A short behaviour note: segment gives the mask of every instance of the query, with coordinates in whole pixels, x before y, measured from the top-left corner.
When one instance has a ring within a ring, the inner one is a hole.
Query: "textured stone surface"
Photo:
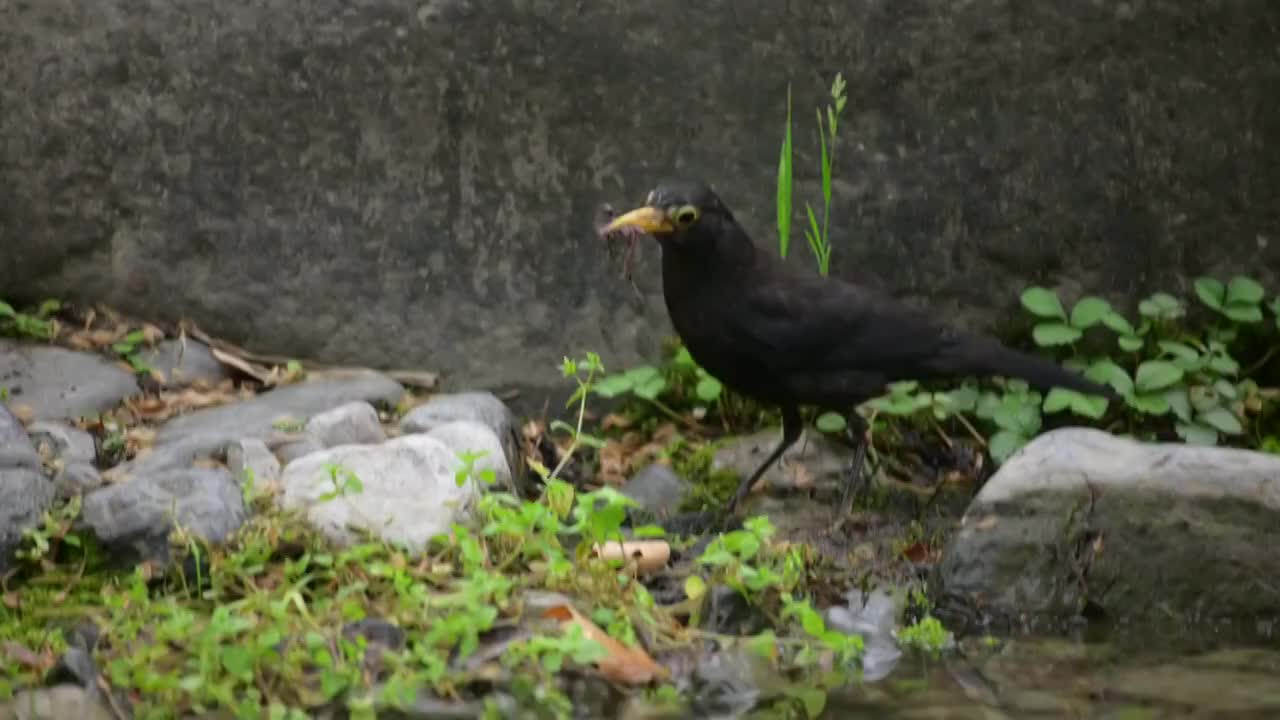
[[[188,338],[164,340],[153,349],[147,349],[141,352],[142,359],[161,374],[166,385],[170,387],[184,387],[200,382],[215,384],[233,377],[233,373],[224,365],[216,359],[208,346],[201,342]]]
[[[336,542],[349,544],[359,537],[348,528],[361,528],[389,541],[420,550],[436,534],[447,531],[453,522],[465,520],[478,493],[476,484],[470,480],[458,487],[453,474],[460,464],[454,452],[437,439],[421,435],[409,435],[377,445],[348,445],[327,449],[295,460],[285,467],[281,481],[284,492],[280,502],[287,509],[302,509],[308,521]],[[348,481],[351,473],[359,480],[359,490]],[[330,471],[335,466],[339,469],[336,482]]]
[[[41,420],[74,419],[83,416],[92,416],[118,405],[123,399],[140,392],[135,377],[131,372],[99,355],[43,345],[18,343],[0,338],[0,387],[8,390],[7,405],[30,407],[32,419]],[[8,284],[0,279],[0,288]]]
[[[665,517],[676,512],[682,500],[690,488],[690,484],[668,465],[653,463],[636,472],[621,489],[621,492],[637,502],[646,510],[654,513],[661,517]]]
[[[1074,615],[1087,603],[1113,620],[1132,623],[1223,619],[1271,621],[1280,613],[1280,589],[1264,579],[1280,575],[1280,556],[1273,550],[1280,541],[1280,457],[1249,451],[1170,444],[1145,444],[1089,429],[1063,428],[1039,436],[1007,461],[975,497],[937,570],[943,596],[967,614],[1006,622],[1012,619],[1061,621]]]
[[[346,444],[375,444],[385,440],[386,436],[376,410],[370,403],[357,401],[339,406],[313,416],[307,421],[304,431],[326,448]]]
[[[389,405],[396,403],[404,392],[401,385],[379,373],[363,371],[329,371],[309,373],[307,381],[277,388],[248,400],[201,410],[169,420],[160,429],[151,452],[111,469],[107,474],[114,479],[141,473],[157,472],[162,469],[189,467],[195,459],[222,453],[229,444],[247,438],[265,438],[275,433],[277,423],[302,424],[312,415],[355,401]]]
[[[516,491],[512,484],[511,466],[501,442],[490,426],[482,422],[467,420],[458,420],[437,426],[424,434],[439,441],[460,458],[465,453],[483,453],[474,463],[473,470],[478,480],[478,473],[485,470],[494,470],[494,485],[481,484],[481,488],[492,488],[507,491]]]
[[[0,577],[9,571],[14,552],[21,543],[23,531],[37,523],[42,513],[53,503],[55,487],[40,471],[40,460],[21,424],[4,406],[0,405]]]
[[[226,469],[191,468],[168,470],[134,478],[127,482],[102,488],[84,496],[81,519],[107,547],[114,559],[123,562],[142,560],[167,561],[169,554],[167,540],[169,533],[177,526],[210,543],[221,542],[242,525],[247,516],[240,485]]]
[[[817,199],[813,111],[837,70],[849,80],[849,101],[836,154],[834,270],[934,304],[956,319],[984,323],[1017,307],[1017,289],[1033,282],[1128,294],[1171,287],[1198,272],[1280,268],[1280,229],[1273,200],[1280,195],[1279,5],[1272,0],[1101,2],[743,2],[475,0],[229,0],[217,3],[147,0],[0,2],[0,107],[9,108],[0,137],[0,285],[7,293],[103,301],[140,314],[187,318],[256,350],[336,361],[425,366],[442,371],[452,387],[501,381],[555,386],[562,355],[593,348],[614,367],[653,357],[668,326],[658,296],[654,247],[646,249],[635,271],[646,301],[638,306],[588,228],[597,202],[635,203],[661,174],[692,174],[712,179],[761,243],[772,243],[774,185],[787,85],[794,82],[798,179],[805,199]],[[802,238],[796,237],[795,261],[810,263]]]
[[[490,392],[471,391],[434,395],[426,402],[410,410],[401,420],[400,426],[403,433],[428,433],[439,427],[460,421],[478,422],[489,427],[501,443],[510,477],[516,482],[520,493],[530,496],[536,493],[525,473],[525,467],[519,435],[519,422],[511,409],[500,399]]]

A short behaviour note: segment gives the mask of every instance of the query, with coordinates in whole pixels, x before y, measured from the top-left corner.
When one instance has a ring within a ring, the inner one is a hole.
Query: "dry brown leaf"
[[[668,676],[668,670],[655,662],[641,647],[626,647],[611,637],[590,620],[582,615],[570,605],[559,605],[548,609],[542,616],[561,621],[561,626],[566,627],[571,624],[579,625],[584,635],[599,643],[605,649],[606,656],[596,662],[597,669],[607,678],[615,682],[633,685],[647,684],[656,679]]]
[[[3,644],[4,655],[10,660],[29,669],[40,670],[45,670],[51,667],[56,662],[50,653],[39,654],[16,642],[8,641]]]
[[[973,529],[978,530],[987,530],[993,528],[998,524],[998,518],[994,515],[987,515],[982,518],[973,524]]]
[[[142,336],[145,343],[153,346],[165,337],[164,331],[152,324],[148,323],[144,323],[141,328]]]
[[[639,573],[650,573],[664,568],[670,557],[670,545],[664,540],[647,540],[645,541],[608,542],[602,548],[599,544],[593,545],[593,555],[606,560],[626,560],[626,565]]]
[[[272,384],[272,372],[263,366],[252,363],[238,356],[216,347],[210,346],[211,353],[218,361],[247,375],[264,384]]]
[[[601,423],[601,427],[605,430],[616,429],[624,429],[631,426],[632,421],[626,417],[616,413],[610,413],[604,417]]]
[[[814,487],[816,483],[814,476],[806,464],[799,462],[793,465],[787,473],[792,487],[796,489],[809,489]]]
[[[628,464],[624,459],[625,448],[616,440],[608,440],[604,448],[599,449],[599,456],[600,467],[597,478],[602,484],[616,486],[620,486],[626,482],[628,474]]]
[[[10,413],[16,417],[19,421],[25,425],[30,424],[34,417],[34,410],[30,405],[22,404],[14,404],[8,406]]]
[[[21,605],[21,598],[19,593],[12,591],[3,594],[0,599],[4,606],[10,609],[18,609]]]

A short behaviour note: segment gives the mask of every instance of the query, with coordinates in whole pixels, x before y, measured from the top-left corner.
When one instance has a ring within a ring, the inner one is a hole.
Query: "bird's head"
[[[706,183],[686,181],[667,181],[660,184],[650,191],[644,204],[613,219],[600,230],[606,236],[646,233],[657,239],[665,248],[677,250],[713,250],[727,242],[737,244],[743,234],[729,210],[711,188]]]

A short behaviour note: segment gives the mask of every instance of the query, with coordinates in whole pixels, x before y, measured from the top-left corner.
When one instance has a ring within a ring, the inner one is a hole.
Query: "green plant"
[[[334,489],[321,494],[318,499],[321,502],[327,502],[339,497],[363,493],[363,484],[355,472],[339,464],[330,462],[325,464],[324,468]]]
[[[143,359],[141,348],[146,341],[146,333],[141,330],[135,330],[126,334],[124,338],[112,345],[112,350],[129,364],[136,373],[148,373],[152,371],[152,367]]]
[[[56,334],[56,323],[50,317],[62,308],[59,300],[50,299],[43,302],[32,312],[18,312],[12,305],[0,300],[0,334],[21,337],[28,337],[41,340],[52,340]]]
[[[904,646],[914,647],[935,655],[954,645],[954,638],[936,618],[930,615],[926,615],[909,626],[902,628],[897,635],[899,640]]]
[[[832,247],[829,234],[833,170],[839,118],[847,102],[846,85],[842,75],[837,73],[830,89],[831,103],[826,106],[825,115],[822,108],[816,109],[820,147],[820,165],[823,206],[820,223],[811,203],[805,202],[808,225],[804,233],[821,275],[828,275]],[[776,208],[777,212],[780,256],[786,258],[790,244],[791,214],[793,206],[791,116],[791,90],[788,86],[786,125],[779,163]]]

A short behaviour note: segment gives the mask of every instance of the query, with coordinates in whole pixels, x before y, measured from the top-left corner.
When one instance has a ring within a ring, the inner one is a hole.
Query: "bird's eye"
[[[692,206],[687,205],[680,208],[675,214],[675,219],[677,224],[682,227],[687,227],[697,220],[698,216],[697,210]]]

